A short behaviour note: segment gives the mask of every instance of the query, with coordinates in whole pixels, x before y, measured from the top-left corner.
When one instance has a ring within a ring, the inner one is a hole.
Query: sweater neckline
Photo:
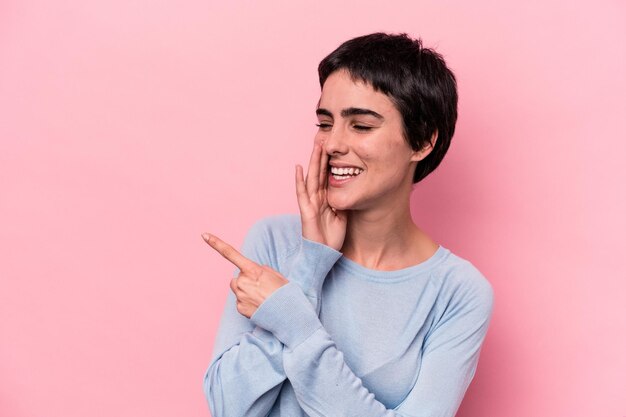
[[[426,272],[434,267],[451,252],[440,244],[435,253],[429,258],[415,265],[400,269],[388,271],[371,269],[364,266],[342,255],[338,260],[337,264],[346,269],[352,272],[370,279],[387,282],[400,280]]]

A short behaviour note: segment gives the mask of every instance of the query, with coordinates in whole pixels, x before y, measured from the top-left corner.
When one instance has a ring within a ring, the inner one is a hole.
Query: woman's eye
[[[332,127],[332,125],[327,123],[320,123],[315,125],[321,129],[324,130],[324,129],[328,129]]]
[[[366,131],[370,130],[373,128],[369,126],[357,125],[352,126],[357,130]]]

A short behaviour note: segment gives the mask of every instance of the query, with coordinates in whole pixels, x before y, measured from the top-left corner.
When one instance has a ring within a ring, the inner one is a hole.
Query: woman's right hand
[[[347,212],[335,209],[329,206],[327,199],[328,161],[328,155],[323,149],[323,142],[315,141],[309,164],[306,181],[303,177],[303,169],[300,165],[296,165],[296,190],[302,225],[302,236],[309,240],[324,244],[339,251],[343,245],[346,233],[347,219]]]

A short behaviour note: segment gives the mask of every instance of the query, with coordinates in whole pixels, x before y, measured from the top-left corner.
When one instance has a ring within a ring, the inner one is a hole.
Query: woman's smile
[[[334,162],[329,164],[328,168],[329,186],[340,187],[356,179],[364,170],[358,167],[340,164]]]
[[[354,181],[359,177],[362,172],[361,170],[351,168],[349,169],[336,168],[332,168],[329,174],[329,186],[336,187],[340,187],[345,185]]]

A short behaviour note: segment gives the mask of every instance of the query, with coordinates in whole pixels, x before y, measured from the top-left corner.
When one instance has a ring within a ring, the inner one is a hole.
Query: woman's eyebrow
[[[378,113],[374,111],[369,109],[351,107],[341,111],[341,115],[342,117],[346,117],[354,115],[371,115],[381,120],[384,120],[384,117]]]
[[[316,110],[316,114],[319,116],[321,115],[331,117],[329,118],[333,118],[333,116],[331,112],[329,110],[321,108],[317,108]]]
[[[372,110],[362,108],[350,107],[341,111],[341,116],[345,118],[346,117],[354,115],[371,115],[381,120],[384,120],[384,117],[378,113]],[[329,110],[322,108],[316,108],[316,115],[322,115],[327,116],[333,118],[332,114]]]

